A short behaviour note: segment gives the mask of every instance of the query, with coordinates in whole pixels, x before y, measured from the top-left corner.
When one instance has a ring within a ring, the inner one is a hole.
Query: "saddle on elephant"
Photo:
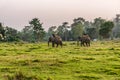
[[[86,39],[89,39],[90,41],[90,38],[88,34],[83,34],[82,37]]]
[[[52,34],[53,37],[57,40],[62,41],[61,37],[55,34]]]

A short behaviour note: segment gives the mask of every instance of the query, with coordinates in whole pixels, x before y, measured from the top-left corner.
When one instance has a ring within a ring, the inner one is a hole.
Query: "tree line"
[[[12,42],[13,41],[20,41],[33,42],[37,42],[44,41],[48,40],[48,36],[49,38],[52,34],[56,34],[59,35],[62,39],[64,41],[74,41],[76,40],[78,36],[82,36],[84,34],[88,34],[91,38],[93,40],[97,39],[98,40],[107,39],[111,39],[120,38],[120,15],[116,15],[116,16],[117,17],[112,20],[107,20],[100,17],[96,18],[92,21],[88,21],[81,17],[80,17],[73,19],[73,23],[71,24],[70,24],[67,22],[63,22],[61,25],[57,26],[53,26],[49,27],[48,31],[45,31],[43,27],[43,22],[42,24],[40,20],[38,19],[40,18],[33,18],[30,22],[29,20],[29,25],[24,27],[21,31],[17,31],[16,29],[6,26],[2,25],[2,23],[0,23],[0,41]]]

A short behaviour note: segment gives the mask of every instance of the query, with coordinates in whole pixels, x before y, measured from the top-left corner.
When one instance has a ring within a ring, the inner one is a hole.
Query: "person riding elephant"
[[[85,34],[83,34],[81,38],[79,35],[78,40],[78,44],[80,40],[81,43],[79,44],[82,46],[88,46],[86,47],[90,46],[90,39],[89,35]]]
[[[48,41],[48,45],[49,47],[49,42],[52,42],[52,47],[55,47],[55,43],[57,48],[59,44],[62,48],[62,41],[61,37],[55,34],[51,34],[53,35],[49,37]]]

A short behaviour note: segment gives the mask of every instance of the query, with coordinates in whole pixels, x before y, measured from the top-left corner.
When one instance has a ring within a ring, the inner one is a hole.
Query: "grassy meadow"
[[[93,42],[91,43],[91,47],[81,47],[76,45],[75,42],[64,42],[64,46],[61,48],[62,47],[55,48],[49,47],[48,48],[47,43],[21,43],[23,42],[15,43],[0,43],[0,80],[120,80],[120,41],[100,41],[96,42]]]

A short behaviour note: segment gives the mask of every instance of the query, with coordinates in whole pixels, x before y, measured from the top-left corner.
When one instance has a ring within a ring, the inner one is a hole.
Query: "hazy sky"
[[[43,25],[46,30],[49,26],[50,27],[54,25],[57,26],[62,24],[62,22],[67,21],[70,23],[72,23],[72,20],[75,18],[82,17],[86,19],[86,20],[90,20],[90,21],[97,17],[101,17],[106,19],[110,19],[114,18],[116,14],[120,13],[120,0],[0,0],[0,22],[4,23],[5,26],[7,26],[15,28],[18,30],[20,30],[25,26],[29,25],[29,21],[33,18],[35,17],[39,18],[42,23],[43,21]]]

